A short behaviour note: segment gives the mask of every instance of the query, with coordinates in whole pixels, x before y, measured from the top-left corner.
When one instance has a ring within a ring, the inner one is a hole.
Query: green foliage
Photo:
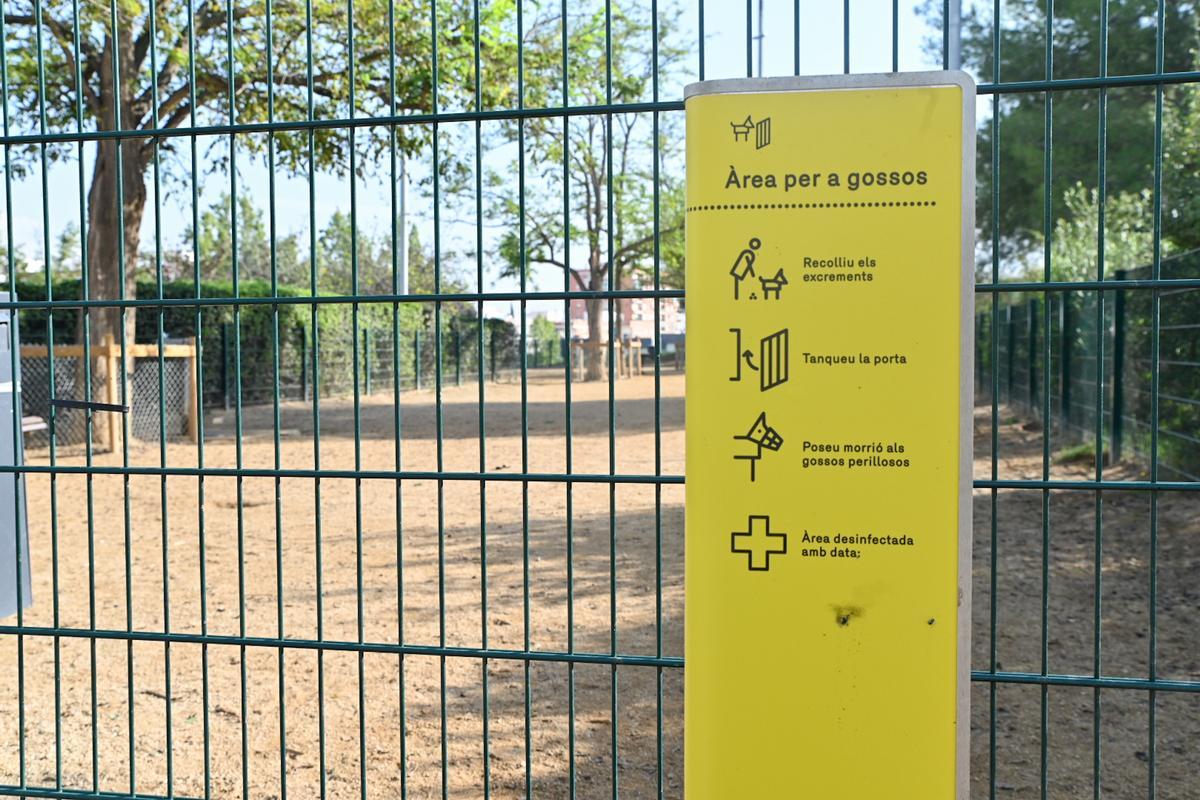
[[[391,247],[388,237],[375,238],[360,226],[353,225],[350,216],[338,210],[333,214],[319,236],[317,246],[318,281],[323,291],[345,294],[369,294],[390,293],[392,268]]]
[[[1085,465],[1094,464],[1096,459],[1096,449],[1094,441],[1090,442],[1084,442],[1061,449],[1055,454],[1054,463],[1062,465],[1076,464]]]
[[[535,316],[530,324],[530,337],[542,348],[557,344],[560,338],[557,328],[551,320],[545,316]]]
[[[1163,233],[1181,250],[1200,249],[1200,96],[1195,86],[1176,87],[1168,97],[1174,101],[1164,105],[1163,126]]]
[[[233,273],[234,227],[229,194],[224,194],[213,205],[201,212],[199,230],[200,273],[203,280],[217,280],[230,279]],[[248,195],[238,197],[237,214],[237,268],[240,279],[269,281],[271,277],[272,259],[270,236],[263,212]],[[308,282],[309,271],[307,263],[300,258],[300,244],[297,234],[277,235],[275,243],[275,261],[279,284],[304,287]],[[188,229],[184,239],[191,245],[194,232]]]
[[[15,132],[35,131],[44,108],[49,133],[76,129],[77,102],[85,124],[109,130],[114,125],[112,79],[106,76],[114,42],[122,54],[121,127],[147,129],[216,122],[259,122],[267,120],[269,103],[277,120],[302,120],[311,115],[319,119],[433,111],[433,49],[430,2],[394,3],[387,0],[355,0],[353,21],[343,0],[276,0],[272,3],[193,0],[154,3],[154,37],[150,28],[150,3],[135,0],[117,4],[115,21],[109,3],[80,3],[78,21],[66,2],[35,6],[35,0],[13,0],[5,5],[9,82]],[[475,98],[473,0],[438,0],[438,105],[464,107]],[[480,8],[480,58],[490,77],[482,85],[485,105],[503,104],[512,97],[508,80],[516,44],[502,34],[515,12],[514,0],[498,0]],[[432,131],[422,126],[362,129],[352,137],[364,163],[387,152],[393,135],[403,150],[413,153],[429,141]],[[344,130],[316,129],[311,137],[317,163],[346,172],[351,138]],[[281,165],[292,170],[307,169],[310,140],[308,131],[287,131],[275,136]],[[13,148],[20,166],[39,155],[36,145]],[[243,137],[238,146],[264,150],[267,137]],[[39,37],[46,92],[38,88]],[[59,157],[75,148],[51,144],[50,157]],[[166,150],[186,140],[164,140]],[[79,35],[78,54],[74,44],[76,21]],[[84,80],[76,83],[76,64]]]
[[[1051,240],[1051,279],[1073,281],[1098,279],[1100,218],[1098,191],[1078,184],[1064,193],[1065,216],[1056,221]],[[1107,277],[1119,270],[1130,270],[1150,263],[1154,256],[1153,199],[1149,189],[1136,193],[1124,193],[1108,196],[1105,203],[1104,248],[1104,272]],[[1164,256],[1171,251],[1170,243],[1164,243]],[[1040,279],[1039,274],[1030,278]]]
[[[223,366],[222,338],[230,334],[226,327],[239,323],[245,403],[269,401],[277,316],[281,351],[281,372],[283,383],[294,382],[304,367],[302,339],[312,343],[312,305],[290,302],[279,304],[257,303],[240,305],[205,304],[200,307],[200,333],[206,398],[219,398],[226,389],[219,384]],[[348,303],[323,303],[317,306],[316,318],[323,350],[322,385],[348,387],[353,385],[351,361],[338,355],[349,351],[353,337],[353,306]],[[163,338],[174,340],[197,336],[195,305],[165,305],[161,314]],[[20,311],[21,341],[26,344],[47,342],[49,312],[40,308]],[[392,305],[373,303],[359,306],[359,329],[390,333],[393,328]],[[302,298],[311,296],[306,290],[281,286],[273,296],[269,282],[250,280],[239,283],[240,298]],[[60,345],[78,341],[78,314],[70,311],[53,314],[53,340]],[[136,318],[136,341],[158,342],[160,313],[146,307]],[[423,325],[420,313],[413,305],[401,304],[397,311],[400,336],[410,336]],[[164,283],[162,298],[169,300],[190,300],[196,296],[193,282],[185,280]],[[235,295],[230,281],[204,281],[199,288],[201,298],[230,298]],[[18,281],[18,299],[35,301],[47,299],[43,281]],[[60,300],[79,299],[80,280],[65,278],[54,281],[54,298]],[[138,281],[138,299],[158,299],[155,281]]]
[[[999,107],[1000,172],[996,177],[991,170],[996,128],[989,120],[982,125],[978,137],[979,189],[977,195],[977,217],[983,241],[992,238],[994,218],[1004,255],[1025,254],[1037,247],[1043,227],[1044,171],[1046,108],[1043,94],[1022,94],[1002,98]],[[1101,74],[1102,29],[1107,26],[1107,69],[1113,75],[1156,73],[1156,0],[1055,0],[1052,52],[1055,78],[1093,77]],[[1151,185],[1151,154],[1155,123],[1155,92],[1141,89],[1108,91],[1106,167],[1108,193],[1138,192]],[[1095,89],[1055,93],[1053,109],[1053,187],[1098,187],[1100,93]],[[1001,23],[999,80],[1040,80],[1046,78],[1046,0],[1004,0],[1000,4]],[[1167,111],[1164,129],[1164,150],[1191,154],[1179,160],[1179,180],[1174,183],[1182,215],[1164,230],[1169,238],[1179,235],[1179,247],[1191,247],[1198,225],[1194,161],[1197,131],[1190,112]],[[1200,47],[1200,14],[1194,1],[1165,3],[1164,69],[1168,72],[1196,70]],[[994,80],[995,51],[992,3],[964,7],[962,51],[964,62],[986,81]],[[942,0],[927,0],[921,8],[925,16],[940,27]],[[1051,198],[1053,219],[1072,213],[1061,194]],[[1000,206],[993,210],[993,182],[999,180]],[[1183,180],[1190,162],[1190,178]]]

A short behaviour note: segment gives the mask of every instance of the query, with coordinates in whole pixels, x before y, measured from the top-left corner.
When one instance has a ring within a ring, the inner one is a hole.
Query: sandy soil
[[[392,644],[410,644],[523,649],[604,653],[615,647],[625,654],[682,656],[682,487],[590,484],[491,482],[452,480],[393,480],[295,477],[205,477],[180,476],[111,476],[66,475],[29,479],[36,601],[24,624],[99,629],[174,633],[261,637],[289,639]],[[425,656],[367,652],[280,648],[172,642],[140,640],[72,638],[26,636],[21,665],[14,636],[0,639],[0,784],[19,782],[18,669],[24,671],[26,777],[35,785],[63,786],[128,792],[131,737],[138,792],[201,797],[208,779],[213,796],[279,797],[282,772],[291,797],[317,797],[323,777],[331,797],[359,797],[363,775],[372,797],[441,797],[443,774],[451,797],[482,797],[486,770],[493,798],[537,796],[565,798],[571,766],[570,686],[574,684],[574,766],[579,798],[610,797],[614,771],[623,797],[653,798],[661,771],[664,796],[682,796],[682,673],[628,665],[615,671],[604,664],[530,664],[495,658],[484,667],[474,658]],[[557,373],[534,376],[527,392],[525,450],[520,386],[487,385],[481,438],[477,386],[446,388],[440,421],[432,392],[406,393],[401,408],[403,469],[457,472],[557,472],[606,473],[610,468],[610,420],[615,427],[615,470],[639,474],[683,472],[683,381],[665,374],[657,406],[652,378],[619,381],[611,421],[607,385],[572,385],[572,446],[566,444],[564,390]],[[1101,559],[1103,671],[1106,675],[1145,676],[1149,659],[1150,496],[1129,492],[1104,494]],[[1088,674],[1093,671],[1096,497],[1090,492],[1056,491],[1051,494],[1047,649],[1050,672]],[[997,669],[1039,671],[1042,648],[1042,492],[1002,491],[996,498]],[[1162,678],[1200,679],[1200,637],[1193,619],[1200,604],[1200,496],[1177,492],[1157,501],[1157,672]],[[312,408],[298,403],[281,410],[278,462],[289,469],[394,470],[396,435],[390,394],[363,399],[358,444],[350,401],[321,401],[319,454],[314,452]],[[1100,693],[1103,796],[1145,798],[1149,763],[1148,694],[1107,689]],[[1007,684],[996,691],[997,795],[1016,798],[1039,797],[1041,689]],[[1091,689],[1055,688],[1048,693],[1049,796],[1073,799],[1091,791],[1094,697]],[[1200,793],[1200,695],[1160,692],[1156,701],[1158,797],[1192,799]],[[269,468],[276,463],[270,407],[246,409],[240,449],[232,413],[208,420],[203,466]],[[992,496],[976,492],[976,669],[989,665]],[[1042,439],[1001,413],[999,476],[1040,477]],[[989,686],[974,685],[973,788],[982,798],[988,789]],[[988,415],[977,413],[977,474],[990,472]],[[169,467],[196,467],[197,448],[179,442],[165,448]],[[131,465],[157,468],[162,455],[156,445],[132,449]],[[55,676],[61,688],[61,752],[56,753]],[[1086,466],[1054,464],[1054,475],[1086,477]],[[1118,464],[1111,477],[1137,477],[1136,466]],[[98,455],[97,465],[120,464],[114,456]],[[281,739],[280,681],[286,688]]]

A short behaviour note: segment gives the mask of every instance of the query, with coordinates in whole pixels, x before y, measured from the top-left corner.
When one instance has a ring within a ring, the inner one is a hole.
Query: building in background
[[[617,324],[619,335],[623,338],[634,338],[652,342],[655,336],[655,299],[648,297],[622,298],[614,301],[614,315],[620,315]],[[681,301],[676,298],[660,298],[658,305],[658,332],[664,336],[683,335],[685,328],[685,314]],[[581,299],[570,301],[569,331],[572,339],[586,340],[588,336],[588,322],[587,303]],[[608,305],[603,303],[600,323],[601,337],[608,339]],[[635,280],[626,282],[625,289],[648,289]],[[585,287],[580,284],[577,276],[572,275],[572,291],[582,291]]]

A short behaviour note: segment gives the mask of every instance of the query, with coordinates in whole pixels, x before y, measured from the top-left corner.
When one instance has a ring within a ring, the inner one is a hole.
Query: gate
[[[1197,108],[1196,8],[1163,0],[1096,0],[1059,11],[1048,1],[968,3],[960,42],[957,2],[932,0],[912,15],[897,2],[685,3],[272,0],[134,4],[0,0],[5,208],[4,285],[24,343],[45,346],[45,371],[26,372],[24,394],[44,396],[47,424],[18,467],[28,518],[34,604],[0,623],[0,797],[682,797],[682,245],[682,85],[691,80],[775,72],[882,71],[968,64],[980,84],[979,262],[977,290],[976,558],[971,784],[975,797],[1194,797],[1200,790],[1200,674],[1194,581],[1199,562],[1197,453],[1196,273],[1174,273],[1170,256],[1193,248]],[[195,442],[168,432],[169,342],[194,340]],[[533,361],[537,341],[555,343],[548,366]]]

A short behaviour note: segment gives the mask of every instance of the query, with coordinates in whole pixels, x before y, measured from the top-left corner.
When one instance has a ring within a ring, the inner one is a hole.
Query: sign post
[[[15,471],[0,473],[0,620],[32,605],[31,579],[24,475]],[[21,406],[20,350],[16,311],[0,308],[0,465],[11,468],[23,466],[23,450]],[[0,292],[0,301],[9,302],[17,298],[8,292]]]
[[[968,783],[972,420],[974,85],[964,73],[930,73],[710,81],[687,87],[687,445],[685,781],[688,800],[835,798],[846,800],[966,800]]]

